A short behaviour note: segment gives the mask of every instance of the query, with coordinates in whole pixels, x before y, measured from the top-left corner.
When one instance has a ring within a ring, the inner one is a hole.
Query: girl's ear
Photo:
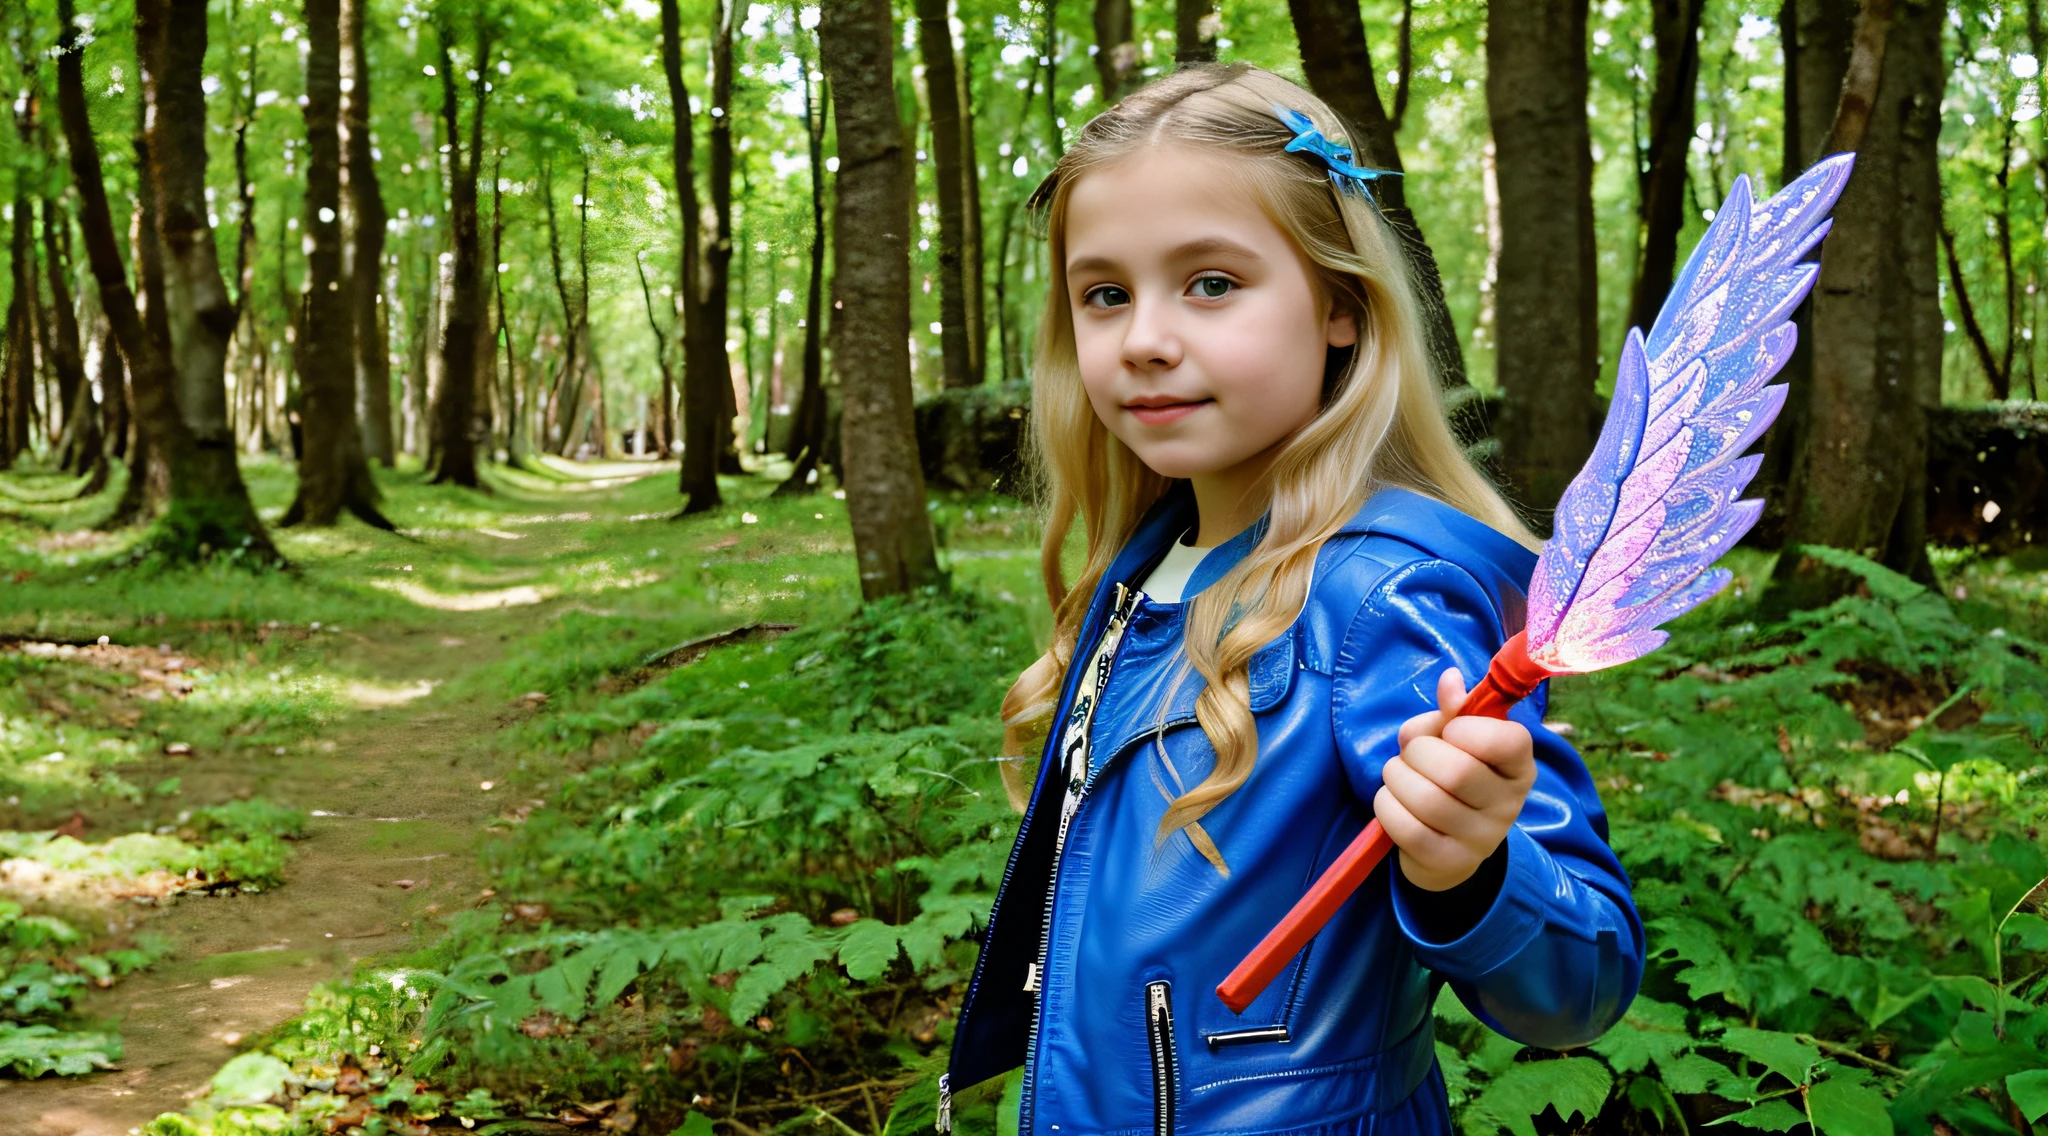
[[[1334,300],[1326,323],[1327,333],[1327,345],[1331,347],[1350,347],[1358,342],[1358,325],[1356,316],[1347,305]]]

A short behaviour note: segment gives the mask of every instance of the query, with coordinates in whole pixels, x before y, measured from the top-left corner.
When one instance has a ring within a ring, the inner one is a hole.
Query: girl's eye
[[[1129,295],[1123,288],[1109,285],[1095,287],[1084,294],[1084,304],[1104,308],[1112,308],[1129,303]]]
[[[1191,286],[1192,293],[1199,297],[1211,299],[1221,298],[1237,287],[1235,282],[1225,277],[1217,276],[1206,276],[1197,279]]]

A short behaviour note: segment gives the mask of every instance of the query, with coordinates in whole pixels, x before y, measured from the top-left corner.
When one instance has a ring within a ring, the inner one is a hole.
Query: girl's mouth
[[[1163,425],[1176,421],[1213,402],[1210,398],[1187,402],[1176,402],[1151,405],[1128,404],[1125,409],[1140,422],[1147,425]]]

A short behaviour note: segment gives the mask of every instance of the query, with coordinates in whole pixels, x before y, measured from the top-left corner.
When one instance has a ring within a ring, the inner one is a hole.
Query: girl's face
[[[1255,202],[1223,158],[1184,146],[1151,147],[1085,173],[1071,189],[1065,220],[1066,278],[1080,374],[1094,411],[1111,433],[1161,476],[1194,480],[1199,497],[1205,482],[1249,490],[1278,444],[1314,418],[1320,406],[1327,348],[1356,342],[1356,322],[1318,294],[1312,262]]]

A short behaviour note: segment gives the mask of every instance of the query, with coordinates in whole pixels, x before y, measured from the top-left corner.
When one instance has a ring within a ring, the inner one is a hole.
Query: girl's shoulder
[[[1526,590],[1536,559],[1535,554],[1497,530],[1442,501],[1406,488],[1380,488],[1323,546],[1298,628],[1311,667],[1317,659],[1330,659],[1366,603],[1405,591],[1455,589],[1482,592],[1507,626],[1520,627]]]

